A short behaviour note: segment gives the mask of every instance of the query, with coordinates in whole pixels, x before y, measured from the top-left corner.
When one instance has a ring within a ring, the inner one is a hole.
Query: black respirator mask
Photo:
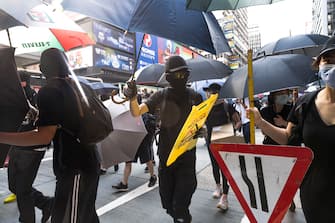
[[[188,80],[189,75],[189,71],[176,71],[178,72],[171,73],[167,73],[166,75],[166,79],[169,83],[171,87],[177,90],[181,90],[186,89],[186,84]]]

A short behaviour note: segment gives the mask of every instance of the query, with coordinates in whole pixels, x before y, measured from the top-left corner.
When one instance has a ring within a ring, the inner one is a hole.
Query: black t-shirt
[[[263,119],[269,122],[275,126],[274,119],[277,115],[280,115],[284,120],[288,120],[288,116],[292,108],[292,105],[284,105],[283,109],[278,113],[275,112],[273,108],[273,106],[268,106],[263,108],[260,112]],[[278,145],[278,143],[271,138],[267,136],[265,136],[263,141],[263,145],[264,144]],[[287,127],[279,126],[278,127],[286,128]]]
[[[66,125],[68,129],[75,130],[79,128],[79,115],[76,99],[72,90],[66,83],[59,80],[55,80],[39,90],[38,97],[39,118],[37,122],[37,126],[45,126],[56,125],[61,126]],[[67,171],[73,171],[96,172],[98,171],[99,163],[96,151],[95,146],[91,146],[83,145],[76,141],[76,139],[59,128],[56,133],[55,137],[53,138],[54,150],[53,158],[54,164],[54,169],[56,176],[61,173]]]
[[[197,93],[193,90],[188,88],[188,89],[182,92],[177,92],[171,88],[166,88],[153,94],[149,99],[145,102],[149,109],[150,113],[154,114],[157,108],[159,108],[160,117],[161,123],[158,150],[158,154],[160,158],[160,163],[165,165],[166,161],[183,125],[191,111],[193,105],[197,105],[201,103],[202,99],[201,95]],[[191,150],[190,152],[195,154],[195,150]],[[182,155],[185,156],[186,154]]]

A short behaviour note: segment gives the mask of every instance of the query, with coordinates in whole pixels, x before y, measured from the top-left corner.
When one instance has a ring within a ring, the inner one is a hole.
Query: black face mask
[[[177,75],[172,74],[170,74],[166,75],[166,79],[169,83],[172,88],[178,90],[182,90],[186,89],[186,84],[188,80],[189,74],[188,72],[184,73],[184,72],[180,73],[175,74]],[[181,75],[179,74],[182,74],[182,76],[178,78],[177,76]]]

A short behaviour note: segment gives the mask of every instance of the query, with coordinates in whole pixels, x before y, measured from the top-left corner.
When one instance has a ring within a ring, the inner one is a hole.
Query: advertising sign
[[[147,65],[152,64],[158,63],[157,42],[157,37],[153,35],[140,33],[136,33],[136,48],[137,50],[136,55],[138,55],[138,52],[141,46],[142,39],[143,41],[143,42],[138,61],[137,68],[138,69]]]
[[[134,54],[135,33],[129,33],[125,31],[116,28],[112,26],[94,21],[93,24],[93,35],[96,42],[105,45],[109,47],[128,52],[129,53]]]
[[[81,48],[68,51],[66,54],[68,58],[71,68],[75,69],[88,67],[92,67],[93,65],[93,53],[92,55],[93,48],[92,46],[88,46],[88,47]]]
[[[116,71],[129,73],[133,73],[134,65],[134,58],[130,55],[126,53],[105,47],[99,46],[95,46],[93,52],[93,56],[94,66],[107,67],[111,69]]]

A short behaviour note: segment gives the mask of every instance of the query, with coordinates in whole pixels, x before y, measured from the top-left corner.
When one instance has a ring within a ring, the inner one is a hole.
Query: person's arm
[[[269,136],[271,138],[278,143],[283,145],[287,144],[289,135],[291,134],[291,130],[294,125],[293,123],[289,122],[286,128],[282,128],[278,127],[275,126],[263,119],[259,112],[257,108],[253,107],[254,108],[248,108],[247,111],[248,117],[250,112],[253,112],[254,115],[255,125],[261,129],[264,134]]]
[[[132,98],[131,100],[130,98],[130,111],[133,116],[137,117],[149,111],[149,110],[148,106],[144,103],[142,103],[139,105],[136,98]]]
[[[17,146],[30,146],[41,145],[45,145],[49,144],[52,140],[55,134],[57,129],[57,125],[53,125],[51,126],[47,126],[39,127],[35,130],[23,132],[0,132],[0,143],[12,145]]]

